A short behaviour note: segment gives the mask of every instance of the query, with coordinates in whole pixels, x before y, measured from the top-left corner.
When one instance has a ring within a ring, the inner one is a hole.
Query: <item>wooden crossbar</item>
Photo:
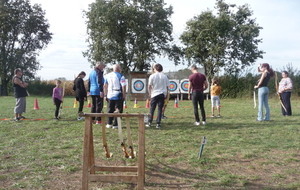
[[[85,117],[84,136],[83,159],[82,190],[88,190],[88,185],[89,181],[115,182],[131,182],[129,183],[137,182],[137,189],[140,190],[144,189],[145,175],[145,135],[144,116],[143,114],[113,113],[85,113],[80,115]],[[105,121],[105,117],[134,117],[138,119],[138,166],[96,166],[95,163],[94,153],[93,136],[92,117],[101,117],[103,122]],[[96,171],[117,172],[121,172],[132,173],[123,175],[117,174],[96,174]]]
[[[131,183],[139,181],[138,180],[138,176],[136,175],[105,175],[101,174],[103,175],[97,174],[93,174],[89,175],[89,177],[90,182],[91,181],[95,181],[110,182],[118,182],[116,181],[123,182],[127,182]]]
[[[138,171],[138,167],[136,166],[93,166],[95,167],[95,171],[101,171],[116,172],[136,172]]]

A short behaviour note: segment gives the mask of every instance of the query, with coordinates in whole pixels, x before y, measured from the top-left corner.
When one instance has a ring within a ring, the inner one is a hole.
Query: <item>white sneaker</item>
[[[201,123],[204,125],[206,125],[206,122],[204,121]]]
[[[199,126],[200,124],[200,122],[194,122],[194,125]]]
[[[84,120],[84,117],[78,117],[77,120],[79,121]]]
[[[112,128],[112,125],[111,124],[107,124],[106,127],[107,128]]]
[[[118,126],[112,126],[113,129],[118,129]]]

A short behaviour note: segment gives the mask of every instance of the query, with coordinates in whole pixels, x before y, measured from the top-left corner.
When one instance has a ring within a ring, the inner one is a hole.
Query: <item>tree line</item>
[[[224,70],[231,75],[237,75],[247,67],[253,65],[258,58],[262,58],[264,52],[258,49],[258,45],[263,42],[258,36],[262,28],[253,17],[253,13],[247,4],[243,5],[228,4],[223,0],[216,0],[215,10],[207,10],[200,13],[186,22],[186,27],[179,39],[180,43],[175,43],[172,33],[173,26],[170,20],[173,13],[173,5],[168,5],[162,0],[98,0],[88,5],[88,9],[82,12],[86,19],[87,35],[87,50],[82,53],[93,66],[95,62],[100,60],[110,64],[120,64],[125,74],[131,71],[149,71],[157,56],[167,56],[175,65],[184,64],[188,66],[195,64],[205,69],[206,75],[210,81],[220,70]],[[35,72],[42,67],[37,58],[39,54],[50,42],[53,34],[49,30],[49,24],[44,10],[37,4],[31,5],[29,0],[1,0],[0,5],[0,75],[2,82],[1,91],[4,96],[8,94],[8,85],[13,77],[15,68],[21,68],[24,72],[25,79],[30,80],[35,78]]]

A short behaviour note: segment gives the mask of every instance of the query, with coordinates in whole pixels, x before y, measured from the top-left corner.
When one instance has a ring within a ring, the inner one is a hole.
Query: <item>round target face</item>
[[[136,80],[133,85],[134,89],[134,90],[138,91],[142,91],[143,90],[145,86],[144,83],[140,80]]]
[[[178,86],[176,82],[172,81],[170,81],[169,88],[170,91],[173,92],[177,90]]]
[[[188,91],[188,81],[185,81],[181,83],[181,89],[184,91]]]

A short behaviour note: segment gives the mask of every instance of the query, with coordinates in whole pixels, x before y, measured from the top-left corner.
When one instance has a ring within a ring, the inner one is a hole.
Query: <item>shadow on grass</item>
[[[208,181],[215,180],[215,178],[207,174],[203,174],[199,175],[196,171],[194,172],[193,173],[191,169],[180,169],[177,167],[173,166],[173,167],[160,161],[159,159],[156,159],[157,163],[153,164],[149,164],[149,162],[146,166],[146,175],[150,178],[151,178],[150,182],[146,182],[146,186],[151,187],[156,187],[170,189],[191,189],[195,188],[195,187],[199,181]]]

